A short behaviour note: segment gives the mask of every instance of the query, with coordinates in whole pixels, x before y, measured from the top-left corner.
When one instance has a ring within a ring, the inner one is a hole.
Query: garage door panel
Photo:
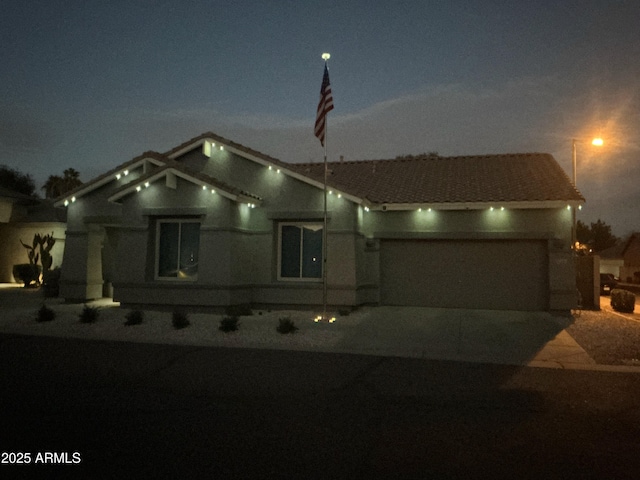
[[[381,300],[383,304],[392,305],[430,306],[435,307],[534,310],[546,310],[548,305],[547,254],[546,241],[435,241],[413,240],[383,240],[381,244]]]

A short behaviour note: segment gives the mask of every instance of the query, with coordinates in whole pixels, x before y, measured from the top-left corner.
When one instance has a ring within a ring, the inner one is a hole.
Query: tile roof
[[[332,162],[328,164],[329,173],[327,184],[335,188],[378,204],[389,203],[470,203],[505,202],[584,201],[583,196],[575,189],[564,171],[550,154],[530,153],[526,154],[511,154],[446,157],[424,155],[402,157],[392,160],[379,160]],[[323,180],[324,165],[320,163],[304,164],[288,164],[290,169],[319,181]]]
[[[574,187],[564,171],[550,154],[538,153],[443,157],[431,155],[407,156],[389,160],[370,160],[339,162],[330,162],[328,166],[330,173],[327,182],[328,186],[349,196],[356,202],[364,201],[370,204],[397,204],[399,209],[408,204],[450,204],[453,209],[459,204],[476,204],[497,203],[583,202],[584,198]],[[226,191],[256,199],[258,197],[187,168],[175,159],[201,145],[208,139],[224,145],[229,149],[265,165],[275,165],[286,173],[321,189],[324,179],[324,163],[290,163],[279,160],[210,132],[205,132],[162,154],[155,152],[147,152],[113,169],[68,193],[64,197],[76,194],[85,194],[110,180],[116,172],[145,159],[150,159],[160,165],[171,166],[211,184],[217,184]],[[63,201],[62,196],[56,204]]]

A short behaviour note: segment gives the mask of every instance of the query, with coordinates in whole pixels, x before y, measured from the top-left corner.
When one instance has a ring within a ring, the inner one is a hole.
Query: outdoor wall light
[[[64,204],[65,207],[69,205],[69,201],[67,199],[66,201],[65,199]]]
[[[150,183],[149,182],[145,182],[144,186],[146,187],[144,188],[148,188],[150,185]]]
[[[207,189],[206,185],[202,185],[202,190],[206,190]]]
[[[117,176],[115,176],[117,180],[120,180],[121,176],[121,174],[119,173],[117,174],[115,175]]]
[[[139,185],[136,187],[136,191],[139,192],[141,191],[141,187]]]
[[[128,170],[124,170],[123,174],[126,176],[130,173],[129,172]]]
[[[506,209],[504,207],[500,207],[500,210],[503,211]]]
[[[72,203],[76,201],[76,197],[74,195],[71,199],[71,201]]]
[[[216,193],[214,189],[211,189],[211,193],[214,194]]]

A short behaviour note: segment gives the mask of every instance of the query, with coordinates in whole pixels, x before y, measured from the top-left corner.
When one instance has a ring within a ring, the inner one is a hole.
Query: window
[[[279,227],[279,279],[292,280],[320,279],[322,275],[323,237],[323,224],[305,223],[281,223]]]
[[[157,226],[157,278],[187,280],[197,281],[200,229],[200,222],[185,220],[160,220]]]

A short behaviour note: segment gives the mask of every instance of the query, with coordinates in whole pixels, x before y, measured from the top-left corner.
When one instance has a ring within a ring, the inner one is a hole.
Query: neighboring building
[[[627,243],[617,243],[615,246],[608,248],[597,253],[600,258],[599,266],[599,272],[602,274],[612,274],[617,278],[621,278],[621,269],[624,265],[624,261],[622,256],[622,252],[626,244]]]
[[[16,282],[13,276],[13,265],[29,263],[27,251],[20,242],[31,244],[35,234],[53,234],[56,241],[52,251],[53,267],[60,266],[64,249],[66,213],[64,209],[54,207],[51,201],[43,200],[0,187],[0,250],[0,283],[12,283]]]
[[[69,300],[82,300],[109,295],[126,305],[211,307],[241,304],[268,306],[315,306],[322,305],[324,164],[288,164],[208,132],[163,154],[147,152],[72,191],[56,203],[68,207],[67,239],[60,294]],[[522,310],[569,310],[576,301],[575,271],[571,247],[572,211],[585,201],[550,154],[524,154],[455,157],[421,156],[388,160],[333,162],[328,164],[327,299],[332,307],[371,304]]]
[[[629,237],[624,245],[622,252],[623,265],[620,269],[620,278],[622,282],[633,283],[640,283],[640,233],[632,233]]]

